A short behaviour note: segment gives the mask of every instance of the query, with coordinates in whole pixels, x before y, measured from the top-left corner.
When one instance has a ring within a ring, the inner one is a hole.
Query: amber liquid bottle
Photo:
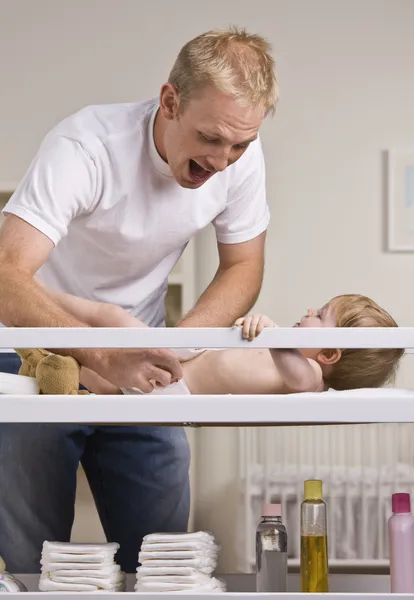
[[[320,593],[329,592],[328,579],[327,523],[326,512],[326,506],[322,496],[322,482],[319,480],[307,480],[304,484],[304,500],[301,505],[301,556],[300,560],[301,592]]]

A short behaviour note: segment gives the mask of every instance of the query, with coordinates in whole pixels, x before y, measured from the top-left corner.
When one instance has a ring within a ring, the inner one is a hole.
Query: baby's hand
[[[236,326],[242,326],[242,337],[251,341],[261,333],[264,328],[275,327],[279,326],[275,323],[268,317],[264,315],[250,315],[238,319],[235,323]]]

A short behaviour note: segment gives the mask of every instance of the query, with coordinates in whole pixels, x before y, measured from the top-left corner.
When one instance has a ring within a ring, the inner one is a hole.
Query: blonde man
[[[269,44],[259,36],[236,30],[201,34],[183,47],[157,99],[135,103],[87,107],[61,122],[48,133],[5,211],[7,217],[0,231],[0,321],[9,326],[88,327],[50,298],[33,279],[34,274],[55,290],[117,305],[154,327],[164,323],[164,300],[168,275],[190,239],[210,222],[215,226],[220,262],[218,272],[190,314],[185,316],[179,326],[227,326],[251,308],[260,290],[263,271],[265,234],[270,217],[266,200],[264,162],[258,133],[266,114],[273,112],[277,98],[277,86]],[[143,535],[160,530],[186,530],[189,507],[188,471],[189,454],[186,436],[181,429],[124,427],[0,425],[0,548],[10,571],[37,572],[43,540],[69,540],[73,518],[76,472],[80,460],[85,468],[108,540],[120,542],[119,562],[125,571],[135,571],[137,554]],[[183,375],[178,358],[169,350],[77,350],[70,351],[83,367],[91,369],[117,386],[152,390],[151,380],[164,387]],[[19,366],[16,355],[5,355],[0,362],[0,370],[16,372]]]

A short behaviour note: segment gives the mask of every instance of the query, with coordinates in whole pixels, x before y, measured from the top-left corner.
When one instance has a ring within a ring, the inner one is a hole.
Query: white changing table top
[[[73,396],[31,395],[0,395],[0,422],[89,423],[111,424],[120,423],[182,425],[181,424],[254,426],[261,425],[360,423],[414,422],[414,391],[389,388],[384,389],[354,390],[339,392],[307,393],[283,395],[228,395],[224,396],[202,395],[77,395]]]

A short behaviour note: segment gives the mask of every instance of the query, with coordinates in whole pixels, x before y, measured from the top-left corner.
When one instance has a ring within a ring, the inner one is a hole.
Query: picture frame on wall
[[[387,208],[388,212],[387,235],[387,241],[388,251],[393,252],[414,252],[414,146],[409,148],[397,148],[389,150],[387,163],[388,171]]]

